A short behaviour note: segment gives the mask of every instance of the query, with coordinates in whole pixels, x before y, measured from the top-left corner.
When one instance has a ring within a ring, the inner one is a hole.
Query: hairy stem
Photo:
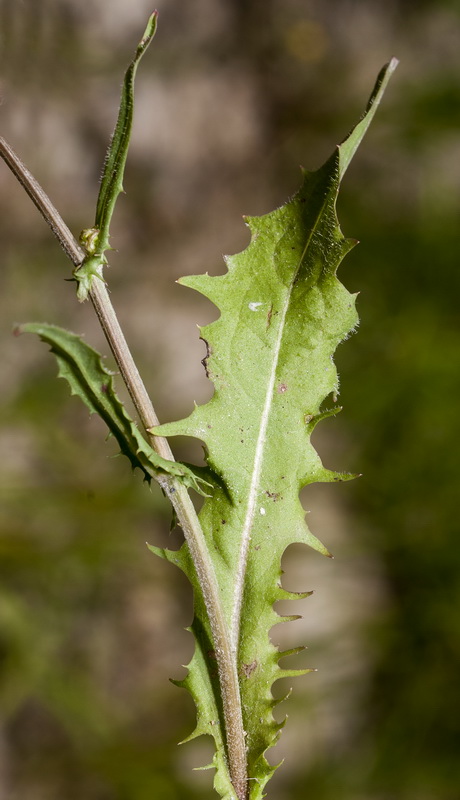
[[[247,796],[247,762],[237,667],[231,645],[229,631],[224,615],[214,568],[208,554],[204,535],[195,509],[185,486],[172,476],[158,475],[157,481],[171,502],[183,531],[196,570],[206,606],[213,638],[221,688],[225,722],[229,768],[230,775],[238,800],[245,800]],[[160,423],[124,336],[104,282],[96,277],[93,281],[89,295],[113,355],[152,447],[165,459],[173,461],[174,457],[166,438],[153,435],[150,430]],[[75,267],[82,263],[86,255],[40,185],[8,143],[0,136],[0,155],[19,181],[42,215]]]

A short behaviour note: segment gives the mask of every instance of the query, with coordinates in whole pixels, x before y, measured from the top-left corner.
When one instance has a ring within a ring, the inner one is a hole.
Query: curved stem
[[[218,668],[225,722],[229,772],[238,800],[247,800],[247,760],[237,668],[232,651],[228,626],[224,615],[215,571],[207,550],[205,538],[197,514],[187,490],[177,479],[171,476],[161,475],[156,478],[173,506],[191,554],[205,603],[212,633]],[[166,438],[153,435],[149,430],[159,424],[154,408],[130,351],[109,296],[105,283],[95,277],[90,292],[91,300],[114,357],[152,447],[165,459],[175,460]],[[40,212],[74,265],[79,266],[85,258],[85,253],[42,188],[8,143],[0,136],[0,155],[12,171]]]

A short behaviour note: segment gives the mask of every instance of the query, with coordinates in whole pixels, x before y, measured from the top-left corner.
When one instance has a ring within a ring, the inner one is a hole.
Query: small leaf
[[[128,457],[133,468],[139,468],[147,481],[160,474],[172,475],[185,485],[203,494],[205,486],[211,486],[203,478],[196,476],[191,468],[174,461],[169,461],[159,456],[142,435],[115,392],[113,374],[104,366],[101,355],[86,343],[77,335],[56,326],[38,323],[27,323],[17,329],[18,333],[34,333],[51,346],[51,351],[55,354],[59,367],[59,376],[67,380],[71,389],[71,393],[80,397],[92,413],[97,413],[102,418],[117,441],[122,453]]]
[[[87,299],[94,278],[103,280],[103,268],[107,262],[105,251],[109,249],[110,223],[118,196],[123,190],[123,180],[132,127],[134,100],[134,82],[138,65],[156,32],[158,12],[154,12],[150,17],[143,36],[136,50],[134,57],[125,74],[122,90],[120,105],[117,121],[105,162],[97,204],[94,227],[83,230],[80,236],[80,242],[84,247],[87,255],[83,262],[72,272],[78,284],[77,293],[78,300],[82,302]]]
[[[151,42],[156,32],[158,14],[155,10],[150,17],[142,38],[138,45],[134,57],[125,74],[123,85],[118,118],[106,159],[97,204],[95,223],[95,228],[99,230],[97,246],[97,252],[102,253],[109,248],[109,228],[117,197],[123,190],[123,177],[129,146],[132,125],[134,102],[134,82],[138,64]]]

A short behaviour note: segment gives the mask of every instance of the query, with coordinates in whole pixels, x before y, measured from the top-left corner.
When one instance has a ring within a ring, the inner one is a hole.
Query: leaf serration
[[[269,640],[269,630],[278,622],[299,617],[277,615],[272,605],[279,599],[299,597],[279,586],[281,557],[291,543],[304,543],[328,556],[329,552],[308,529],[299,496],[300,488],[313,482],[347,480],[355,476],[326,469],[311,443],[311,433],[320,420],[336,414],[341,408],[322,409],[327,396],[338,394],[338,376],[332,357],[338,345],[356,328],[355,295],[349,293],[336,278],[338,266],[357,241],[343,237],[336,215],[336,200],[341,180],[371,121],[396,62],[392,61],[380,74],[363,118],[319,171],[302,170],[302,187],[285,205],[264,216],[244,218],[252,237],[245,251],[225,258],[227,273],[219,276],[190,276],[179,281],[210,299],[221,313],[217,320],[199,330],[209,349],[205,367],[214,384],[214,395],[205,406],[196,406],[187,419],[157,427],[154,432],[162,436],[187,435],[204,441],[209,468],[221,477],[224,487],[216,484],[212,497],[205,500],[200,516],[218,580],[239,675],[246,664],[258,663],[252,679],[239,682],[248,755],[248,800],[261,800],[264,786],[275,770],[266,760],[265,751],[276,743],[282,726],[273,719],[274,700],[270,687],[280,678],[301,675],[312,670],[282,669],[278,663],[282,656]],[[178,554],[162,553],[169,560],[178,560],[195,588],[195,618],[192,626],[197,645],[184,685],[190,690],[197,704],[198,720],[194,735],[210,732],[202,720],[219,718],[216,686],[207,669],[205,644],[212,640],[203,602],[184,544]],[[215,740],[216,789],[225,797],[232,797],[225,768],[225,731],[214,725],[211,734]]]

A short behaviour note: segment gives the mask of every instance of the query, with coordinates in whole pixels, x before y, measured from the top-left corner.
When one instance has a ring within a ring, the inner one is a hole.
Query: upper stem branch
[[[238,800],[245,800],[247,796],[247,764],[245,740],[236,660],[232,651],[228,626],[224,615],[214,568],[208,553],[203,532],[195,509],[185,486],[172,476],[158,475],[157,481],[172,503],[181,526],[196,570],[208,614],[218,667],[225,721],[229,772]],[[150,430],[159,424],[154,408],[130,351],[109,296],[106,286],[102,279],[94,278],[89,295],[114,357],[152,447],[164,458],[173,461],[174,457],[166,438],[153,435]],[[8,143],[0,136],[0,155],[17,178],[44,218],[75,267],[82,263],[86,255],[40,185]]]

